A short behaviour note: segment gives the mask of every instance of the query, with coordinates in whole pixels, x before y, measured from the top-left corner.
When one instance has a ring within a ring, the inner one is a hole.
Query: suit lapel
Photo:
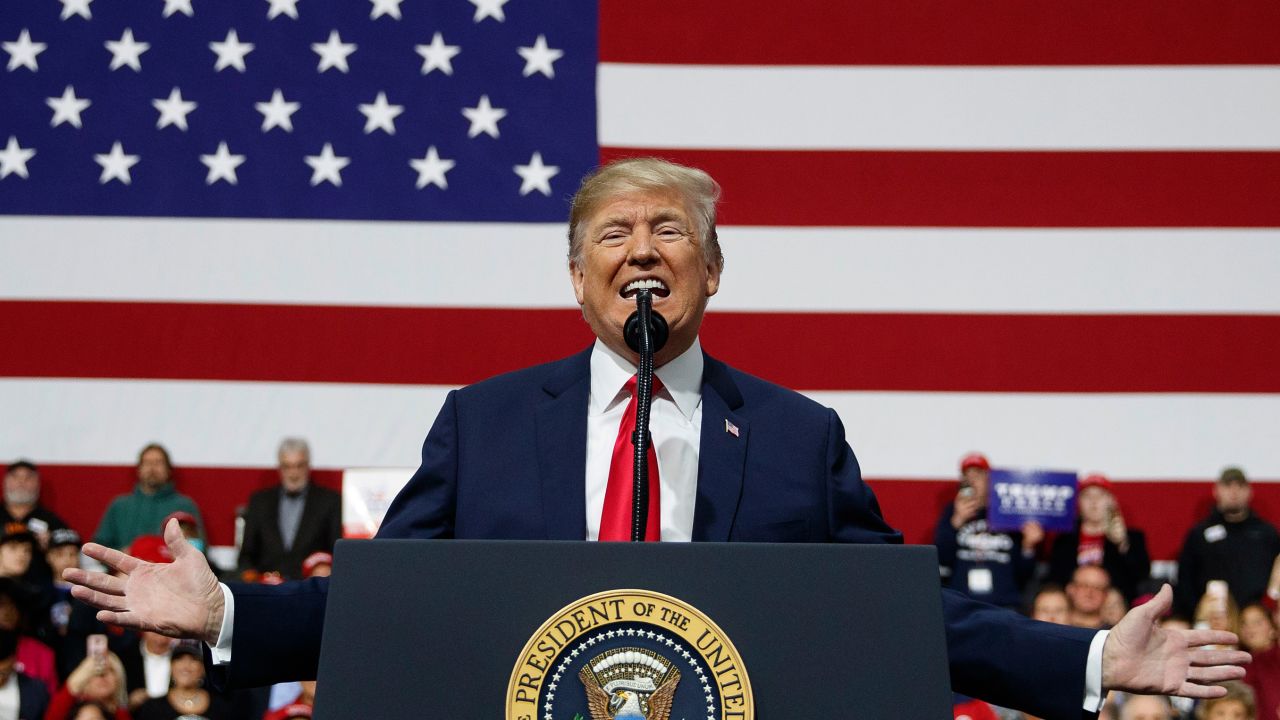
[[[546,524],[545,532],[548,539],[583,540],[586,536],[585,505],[585,474],[588,400],[590,387],[589,374],[590,349],[561,362],[542,387],[547,396],[536,410],[538,471],[542,487],[543,516]]]
[[[742,396],[724,364],[705,355],[702,391],[702,419],[696,504],[692,540],[697,541],[728,541],[741,494],[750,424],[748,420],[737,412],[743,404]]]

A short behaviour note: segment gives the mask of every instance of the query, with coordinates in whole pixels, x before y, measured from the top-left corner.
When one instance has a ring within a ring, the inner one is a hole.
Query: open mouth
[[[670,292],[666,285],[660,280],[652,278],[648,278],[633,281],[624,286],[619,294],[625,299],[633,299],[640,289],[649,289],[654,296],[661,298],[669,296]]]

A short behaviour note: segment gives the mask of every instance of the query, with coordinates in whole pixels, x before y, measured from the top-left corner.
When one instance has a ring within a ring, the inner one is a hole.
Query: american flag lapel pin
[[[737,426],[727,419],[725,419],[725,431],[735,437],[740,437],[740,432]]]

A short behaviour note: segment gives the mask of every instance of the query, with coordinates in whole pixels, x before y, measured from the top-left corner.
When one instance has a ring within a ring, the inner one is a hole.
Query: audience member
[[[177,720],[181,718],[199,717],[205,720],[230,720],[231,713],[226,701],[204,689],[205,668],[200,647],[194,642],[182,641],[173,648],[170,674],[172,685],[165,695],[147,700],[133,712],[134,720]]]
[[[48,646],[31,636],[32,618],[30,607],[31,596],[14,578],[0,578],[0,631],[14,632],[18,634],[16,657],[18,670],[26,675],[44,683],[51,694],[58,685],[53,652]]]
[[[90,701],[81,701],[72,706],[64,720],[110,720],[115,716],[108,708],[101,703]]]
[[[1280,536],[1275,527],[1252,512],[1250,506],[1251,488],[1243,470],[1230,466],[1223,471],[1213,490],[1215,508],[1208,517],[1192,528],[1186,536],[1178,562],[1178,580],[1175,590],[1175,612],[1190,616],[1210,580],[1225,580],[1238,607],[1261,600],[1267,587],[1273,564],[1280,553]]]
[[[1110,587],[1109,577],[1104,569],[1097,565],[1083,565],[1076,569],[1066,590],[1071,603],[1071,619],[1069,624],[1079,627],[1092,628],[1104,628],[1101,611]]]
[[[136,642],[119,653],[126,675],[126,688],[128,695],[128,707],[132,712],[150,699],[163,697],[169,692],[171,677],[171,662],[175,641],[165,636],[152,632],[140,631]]]
[[[87,656],[68,677],[66,683],[54,694],[44,720],[61,720],[67,717],[77,703],[86,701],[98,703],[107,709],[112,720],[131,720],[125,708],[126,702],[123,665],[114,653],[106,652],[99,656]]]
[[[67,523],[55,513],[40,503],[40,477],[38,467],[30,461],[25,459],[16,461],[8,466],[4,475],[3,496],[3,503],[0,507],[0,524],[7,524],[11,522],[20,522],[27,525],[43,547],[47,544],[49,532],[68,527]]]
[[[1032,619],[1059,624],[1069,624],[1070,618],[1070,603],[1066,592],[1059,586],[1052,584],[1046,584],[1040,588],[1034,596],[1030,615]]]
[[[186,539],[198,550],[203,553],[206,549],[200,519],[191,513],[184,511],[175,511],[166,516],[154,532],[158,533],[162,536],[164,528],[171,519],[176,519],[179,523],[179,527]]]
[[[1107,626],[1115,626],[1128,610],[1129,606],[1121,592],[1116,588],[1112,586],[1107,592],[1103,605],[1101,613],[1103,623]]]
[[[1197,604],[1194,616],[1194,625],[1198,627],[1229,631],[1238,635],[1240,624],[1240,613],[1233,597],[1223,587],[1220,592],[1216,592],[1211,582],[1209,589]]]
[[[1256,699],[1251,689],[1239,680],[1220,683],[1227,691],[1226,696],[1202,701],[1196,709],[1196,719],[1201,720],[1256,720]]]
[[[986,514],[988,497],[990,464],[985,456],[975,453],[962,458],[959,486],[954,501],[947,505],[938,520],[934,536],[945,585],[978,599],[997,605],[1014,608],[1021,606],[1023,588],[1034,572],[1036,546],[1043,538],[1043,530],[1037,522],[1024,523],[1021,532],[997,532],[989,529]]]
[[[1264,714],[1270,711],[1280,715],[1280,646],[1277,642],[1277,627],[1271,613],[1261,604],[1254,603],[1241,610],[1240,634],[1240,648],[1251,653],[1252,662],[1247,666],[1244,680],[1254,691],[1258,707],[1262,708]]]
[[[131,493],[118,496],[109,504],[93,537],[95,542],[118,549],[128,546],[138,536],[156,533],[164,518],[176,511],[185,511],[198,518],[200,512],[192,499],[177,492],[173,479],[173,467],[167,449],[155,443],[145,446],[140,453],[136,470],[137,484]]]
[[[0,630],[0,718],[18,720],[33,720],[43,717],[49,702],[49,692],[43,683],[24,674],[17,667],[18,635],[11,631]]]
[[[62,579],[62,570],[79,566],[81,539],[77,532],[69,528],[61,528],[52,531],[45,556],[46,562],[52,572],[51,588],[52,592],[48,621],[51,638],[56,642],[56,638],[65,637],[69,623],[72,604],[74,600],[70,593],[70,584]]]
[[[16,580],[25,580],[34,558],[37,541],[34,535],[23,522],[7,523],[3,528],[3,534],[0,538],[0,577],[12,578]]]
[[[327,577],[331,576],[332,570],[333,558],[331,554],[327,552],[316,552],[308,556],[302,563],[302,572],[304,580],[314,577]]]
[[[1109,574],[1112,585],[1122,592],[1126,601],[1131,601],[1136,597],[1140,583],[1149,578],[1150,560],[1143,531],[1127,526],[1114,493],[1112,483],[1102,474],[1092,474],[1079,481],[1077,495],[1077,520],[1075,529],[1056,538],[1051,549],[1049,578],[1054,582],[1065,583],[1069,581],[1076,567],[1082,565],[1101,565]]]
[[[1144,695],[1128,695],[1119,706],[1119,720],[1172,720],[1175,712],[1168,699],[1162,696]]]
[[[285,438],[278,448],[278,463],[279,485],[253,493],[244,515],[245,524],[238,564],[243,577],[249,581],[267,573],[278,573],[286,579],[300,579],[302,560],[314,552],[332,552],[334,544],[341,536],[341,499],[339,493],[312,483],[310,477],[310,451],[306,442],[298,438]]]

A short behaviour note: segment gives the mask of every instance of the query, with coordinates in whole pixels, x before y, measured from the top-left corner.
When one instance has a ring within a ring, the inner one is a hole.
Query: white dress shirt
[[[650,430],[657,455],[660,495],[661,537],[662,541],[689,541],[692,535],[696,497],[701,424],[701,386],[704,361],[699,341],[695,340],[691,348],[654,371],[663,386],[662,391],[654,394],[651,409]],[[590,391],[588,404],[585,488],[587,540],[598,538],[613,451],[622,417],[630,401],[625,385],[638,370],[629,362],[597,339],[590,358]]]

